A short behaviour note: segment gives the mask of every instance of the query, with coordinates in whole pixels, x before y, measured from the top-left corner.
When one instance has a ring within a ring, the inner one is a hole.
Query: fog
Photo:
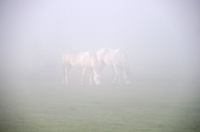
[[[181,81],[185,82],[199,80],[200,38],[200,29],[199,2],[195,0],[187,1],[175,0],[177,1],[169,1],[165,0],[161,1],[156,0],[146,1],[116,1],[112,0],[108,1],[94,1],[90,0],[84,1],[66,1],[62,0],[54,1],[37,1],[1,1],[0,16],[0,44],[1,80],[6,81],[15,81],[16,79],[37,80],[42,81],[46,79],[52,80],[60,82],[62,77],[61,60],[62,54],[67,50],[87,51],[89,50],[96,54],[97,50],[103,47],[106,47],[114,49],[121,48],[127,53],[129,60],[134,82],[141,80],[151,81],[153,79],[157,80],[176,81]]]
[[[34,0],[30,1],[20,0],[0,0],[0,127],[1,131],[82,131],[175,131],[199,131],[200,113],[199,83],[200,75],[200,7],[199,9],[200,1],[194,0],[128,0],[124,1],[118,0],[87,0],[83,1],[75,0]],[[127,54],[131,71],[132,72],[131,85],[111,85],[111,68],[106,67],[101,74],[101,79],[102,85],[98,86],[89,86],[89,74],[87,74],[84,85],[80,85],[81,69],[71,69],[69,76],[69,85],[62,85],[62,66],[61,59],[64,52],[68,50],[85,51],[92,51],[95,55],[102,46],[113,49],[121,48]]]

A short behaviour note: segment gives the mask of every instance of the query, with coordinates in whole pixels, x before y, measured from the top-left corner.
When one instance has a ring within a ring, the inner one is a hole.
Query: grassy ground
[[[82,86],[76,85],[70,85],[68,86],[56,83],[25,83],[19,83],[1,86],[0,97],[0,131],[3,132],[44,132],[59,132],[63,131],[76,132],[132,132],[193,132],[200,132],[200,105],[199,90],[193,86],[189,87],[190,86],[172,85],[174,84],[167,85],[163,83],[157,84],[146,84],[142,83],[134,84],[131,86],[123,86],[125,85],[118,86],[104,85],[99,87],[86,85]]]

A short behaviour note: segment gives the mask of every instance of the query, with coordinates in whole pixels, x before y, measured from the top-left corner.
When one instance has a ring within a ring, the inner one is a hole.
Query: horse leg
[[[113,81],[113,83],[114,85],[119,76],[118,67],[116,66],[113,67],[115,72],[115,77]]]
[[[68,79],[68,74],[70,70],[72,67],[72,66],[68,64],[65,69],[65,76],[66,84],[69,84]]]
[[[69,70],[65,69],[65,80],[66,84],[70,84],[68,82],[68,71]]]
[[[68,84],[68,73],[71,68],[71,65],[67,63],[63,64],[63,83],[66,82],[64,83]]]
[[[94,72],[90,71],[90,85],[92,85],[92,81],[93,73]]]
[[[111,70],[112,70],[111,73],[111,77],[113,80],[114,76],[114,67],[112,67]]]
[[[63,63],[63,77],[62,82],[64,85],[65,81],[65,65]]]
[[[118,75],[119,73],[118,80],[119,84],[121,84],[121,80],[122,70],[123,69],[119,68],[119,72]]]
[[[85,77],[85,73],[87,68],[85,66],[82,70],[82,74],[81,83],[82,86],[84,78]]]
[[[66,64],[63,64],[63,77],[62,81],[63,85],[64,83],[68,84],[68,73]]]

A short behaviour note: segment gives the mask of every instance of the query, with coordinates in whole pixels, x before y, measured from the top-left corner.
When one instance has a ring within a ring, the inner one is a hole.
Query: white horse
[[[128,59],[125,53],[120,49],[112,50],[114,49],[101,48],[97,53],[97,58],[99,63],[100,69],[101,72],[107,64],[107,66],[112,66],[112,69],[113,67],[115,73],[115,77],[113,79],[113,84],[115,84],[117,79],[119,80],[119,83],[121,83],[121,73],[125,74],[124,75],[124,80],[126,84],[129,84],[130,82],[130,71],[128,61]]]
[[[98,85],[100,84],[99,73],[99,67],[98,62],[94,54],[93,55],[90,51],[84,52],[68,51],[63,55],[62,59],[63,67],[63,84],[65,81],[67,85],[68,83],[68,74],[69,70],[73,67],[80,68],[82,69],[82,72],[81,85],[83,84],[83,80],[85,75],[86,70],[89,69],[93,70],[93,76],[91,72],[90,79],[90,85],[92,85],[92,75],[97,86]]]

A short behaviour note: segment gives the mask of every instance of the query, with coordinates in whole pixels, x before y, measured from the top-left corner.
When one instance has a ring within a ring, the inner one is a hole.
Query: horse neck
[[[91,60],[92,65],[94,72],[94,73],[98,73],[99,69],[99,65],[97,60],[94,56]]]
[[[99,71],[99,69],[98,64],[94,64],[93,67],[94,73],[98,73]]]

